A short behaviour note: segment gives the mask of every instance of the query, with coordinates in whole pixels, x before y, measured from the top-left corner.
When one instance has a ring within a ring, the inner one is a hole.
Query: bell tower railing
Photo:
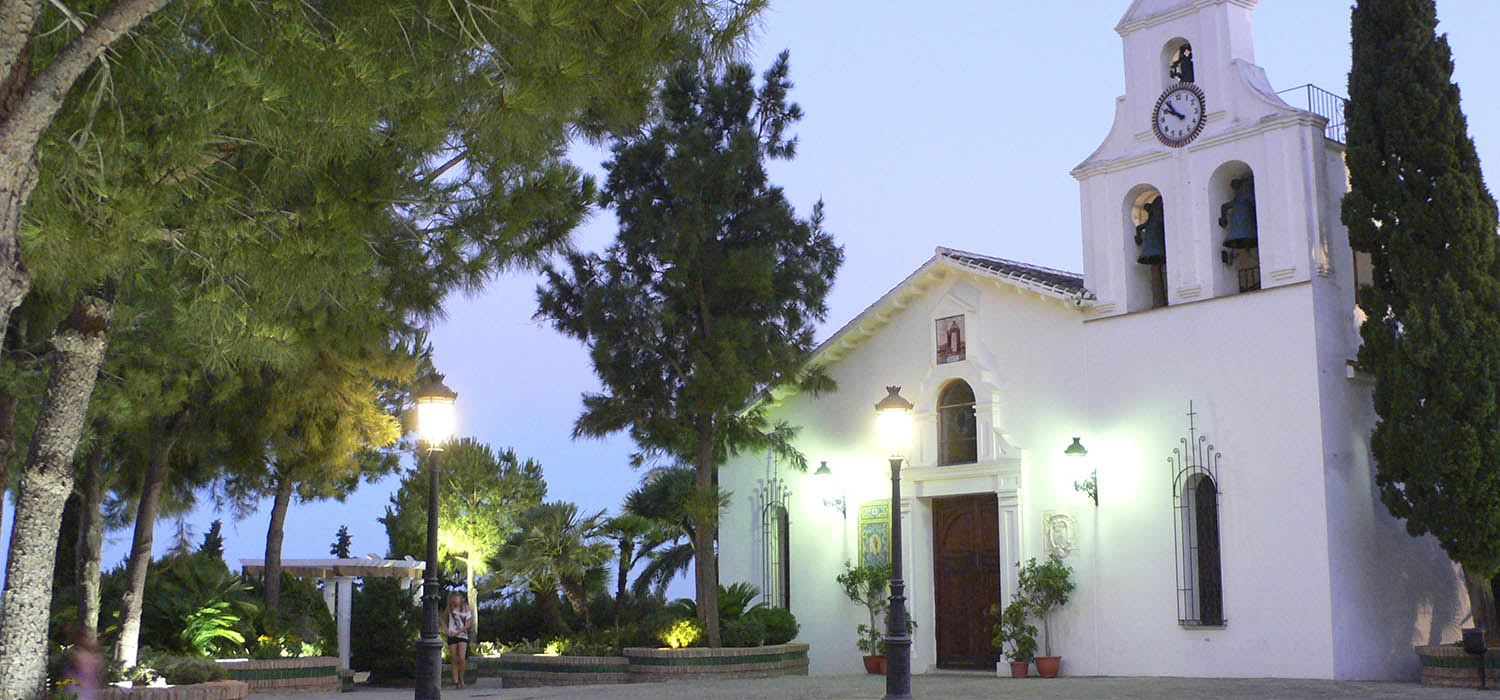
[[[1348,99],[1311,84],[1306,84],[1277,92],[1278,96],[1292,106],[1324,117],[1328,122],[1325,128],[1325,137],[1341,144],[1346,143],[1345,109]]]

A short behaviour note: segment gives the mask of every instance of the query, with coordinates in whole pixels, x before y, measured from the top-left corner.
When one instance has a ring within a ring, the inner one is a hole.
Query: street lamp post
[[[892,569],[886,642],[886,659],[887,663],[886,700],[905,700],[911,698],[911,640],[908,623],[902,561],[900,474],[904,451],[909,445],[912,434],[912,404],[899,395],[899,386],[889,386],[889,395],[876,404],[877,418],[877,429],[882,446],[888,450],[891,476],[891,555]]]
[[[438,527],[439,459],[443,445],[453,434],[456,421],[454,407],[457,395],[444,384],[442,375],[434,374],[415,394],[418,430],[428,450],[429,491],[427,502],[427,532],[422,604],[421,637],[417,644],[417,658],[415,700],[440,700],[442,643],[439,637],[439,605],[441,594],[439,589],[437,555]]]

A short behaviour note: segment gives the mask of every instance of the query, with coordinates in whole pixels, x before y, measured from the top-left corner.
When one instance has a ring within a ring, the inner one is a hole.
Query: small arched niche
[[[1166,86],[1179,82],[1195,83],[1195,76],[1192,46],[1188,40],[1181,37],[1170,39],[1163,47],[1160,60],[1161,72]]]
[[[1165,202],[1159,190],[1151,185],[1142,184],[1130,189],[1123,203],[1123,219],[1125,224],[1122,238],[1124,249],[1126,292],[1126,308],[1128,312],[1146,310],[1167,305],[1166,269],[1167,260],[1166,239]]]
[[[1240,161],[1229,161],[1216,168],[1209,180],[1209,221],[1213,230],[1209,238],[1217,244],[1217,257],[1221,264],[1216,265],[1214,289],[1216,297],[1261,289],[1258,221],[1254,173],[1248,165]]]

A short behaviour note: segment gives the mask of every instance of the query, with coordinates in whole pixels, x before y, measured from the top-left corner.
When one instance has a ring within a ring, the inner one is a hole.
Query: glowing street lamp
[[[887,677],[885,700],[903,700],[911,698],[910,685],[911,662],[910,657],[911,637],[908,629],[905,589],[902,568],[902,548],[900,505],[900,471],[904,453],[909,447],[913,435],[912,418],[913,404],[899,395],[900,386],[888,386],[889,395],[876,404],[878,437],[889,456],[892,490],[890,507],[892,527],[890,539],[892,570],[886,643]]]
[[[443,444],[453,437],[456,425],[455,405],[457,394],[444,384],[442,375],[434,373],[415,393],[418,432],[428,451],[429,490],[427,502],[427,541],[422,603],[423,611],[421,637],[417,643],[417,681],[415,687],[415,700],[440,700],[441,664],[443,643],[439,637],[439,603],[441,596],[437,574],[439,459]]]

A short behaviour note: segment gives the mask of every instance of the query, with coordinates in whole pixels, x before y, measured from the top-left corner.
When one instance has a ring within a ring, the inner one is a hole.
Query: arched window
[[[1194,473],[1184,480],[1178,499],[1179,525],[1179,624],[1216,626],[1224,624],[1217,502],[1218,490],[1213,479],[1205,473]]]
[[[1179,624],[1187,626],[1225,626],[1221,566],[1219,520],[1218,452],[1196,428],[1196,414],[1190,402],[1188,415],[1190,420],[1189,432],[1167,461],[1173,470],[1173,496]]]
[[[972,463],[977,461],[977,438],[974,393],[967,383],[961,380],[954,380],[943,389],[938,400],[939,431],[938,444],[938,465],[946,465]]]

